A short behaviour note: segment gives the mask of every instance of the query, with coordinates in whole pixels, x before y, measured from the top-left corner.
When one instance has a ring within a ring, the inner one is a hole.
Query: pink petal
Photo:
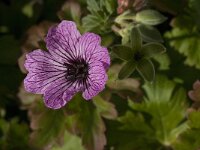
[[[83,96],[86,100],[88,100],[95,96],[105,88],[105,85],[108,78],[105,70],[103,65],[101,64],[103,63],[98,62],[94,64],[92,64],[90,65],[88,81],[89,87],[87,87],[83,93],[82,97]]]
[[[77,91],[71,87],[71,83],[68,82],[63,80],[63,81],[54,82],[48,87],[44,93],[44,101],[46,106],[53,109],[58,109],[62,107],[68,102],[69,102]]]
[[[47,52],[40,50],[36,50],[26,55],[25,67],[29,72],[26,78],[25,77],[24,83],[25,89],[29,92],[40,94],[42,94],[51,82],[53,82],[60,79],[62,80],[65,79],[65,70],[66,70],[65,66],[64,66],[52,58],[52,56]]]
[[[98,61],[102,62],[105,68],[105,69],[109,69],[108,68],[110,64],[110,59],[109,54],[107,48],[101,46],[101,38],[97,35],[93,33],[85,33],[80,37],[78,42],[76,46],[77,51],[79,51],[79,53],[87,62],[91,62]]]
[[[76,52],[75,46],[77,42],[79,37],[81,36],[79,32],[76,27],[76,25],[74,22],[70,21],[62,21],[59,25],[50,29],[49,30],[46,38],[46,42],[47,48],[52,55],[58,60],[61,61],[65,61],[69,59],[73,58],[77,55]]]

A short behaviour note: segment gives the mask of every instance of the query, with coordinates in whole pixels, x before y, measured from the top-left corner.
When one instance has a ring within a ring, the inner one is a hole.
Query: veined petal
[[[47,52],[40,50],[36,50],[26,55],[25,67],[29,72],[26,78],[25,77],[24,83],[25,89],[29,92],[40,94],[42,94],[51,82],[53,82],[60,79],[64,79],[65,77],[65,72],[66,68],[59,62],[51,58],[53,57]]]
[[[26,55],[25,68],[29,71],[35,71],[40,69],[44,69],[42,70],[45,71],[45,69],[49,71],[50,68],[52,71],[61,70],[66,70],[66,69],[62,62],[60,62],[57,60],[53,58],[51,54],[45,51],[38,49],[39,50],[34,50],[34,51],[27,54]]]
[[[77,91],[72,87],[72,83],[68,82],[64,80],[60,81],[51,83],[45,91],[44,94],[44,101],[46,106],[53,109],[58,109],[62,107],[69,101],[70,101],[73,96]]]
[[[65,60],[65,61],[69,59],[74,58],[77,56],[77,52],[75,46],[77,42],[79,37],[81,36],[77,28],[75,23],[71,21],[62,21],[59,25],[51,28],[48,32],[46,39],[46,44],[49,51],[56,59],[61,61]]]
[[[99,61],[102,62],[106,70],[109,67],[110,63],[110,59],[109,54],[107,48],[101,46],[101,38],[97,35],[93,33],[85,33],[80,37],[78,42],[76,46],[77,51],[79,51],[79,52],[86,61],[89,62]]]
[[[87,82],[88,88],[87,86],[83,93],[83,97],[87,100],[88,100],[95,96],[105,88],[105,85],[108,78],[105,70],[104,67],[101,62],[98,62],[94,63],[90,65],[89,74]]]
[[[107,48],[99,46],[93,51],[92,55],[91,53],[91,58],[89,62],[92,62],[97,60],[103,63],[104,68],[107,70],[109,68],[110,64],[110,59],[109,54]]]

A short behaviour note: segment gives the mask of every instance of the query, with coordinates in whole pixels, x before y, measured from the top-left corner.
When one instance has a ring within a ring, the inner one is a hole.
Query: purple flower
[[[101,38],[97,35],[93,33],[86,33],[82,35],[78,31],[74,22],[68,21],[62,21],[58,26],[50,28],[47,35],[46,39],[46,44],[48,52],[38,49],[26,55],[25,66],[29,73],[28,74],[24,81],[25,89],[29,92],[39,94],[43,94],[45,103],[48,108],[58,109],[65,105],[67,102],[71,100],[75,93],[79,92],[83,92],[82,97],[87,100],[88,100],[95,96],[105,88],[105,84],[108,78],[106,72],[110,64],[110,59],[108,51],[106,48],[101,46]]]

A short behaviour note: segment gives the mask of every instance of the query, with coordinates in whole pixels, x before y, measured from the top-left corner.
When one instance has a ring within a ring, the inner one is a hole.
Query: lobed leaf
[[[142,59],[142,60],[138,62],[137,66],[137,70],[144,79],[150,82],[153,82],[155,77],[155,71],[153,63],[152,64],[151,60],[146,59]]]
[[[114,52],[117,56],[118,57],[123,60],[128,61],[132,59],[133,59],[134,53],[134,52],[130,47],[121,45],[116,45],[112,47],[112,52]]]
[[[118,75],[119,80],[120,79],[123,79],[129,77],[133,72],[136,68],[137,64],[136,62],[132,61],[128,61],[121,69]]]
[[[161,35],[159,31],[155,28],[151,26],[144,25],[140,25],[139,28],[142,38],[145,42],[163,42],[163,40]]]
[[[133,27],[133,30],[132,28],[130,37],[131,41],[131,46],[134,51],[139,51],[141,49],[142,45],[142,41],[141,34],[137,27]]]
[[[38,101],[36,101],[33,105],[29,111],[29,114],[31,123],[31,127],[33,130],[33,131],[30,136],[30,142],[33,147],[38,148],[42,148],[46,147],[50,144],[51,145],[53,141],[59,137],[64,130],[65,124],[65,117],[64,112],[62,109],[58,110],[54,110],[46,108]]]
[[[149,114],[151,117],[150,123],[155,131],[155,138],[164,145],[169,146],[173,144],[176,140],[178,136],[185,132],[188,128],[187,124],[183,121],[185,117],[186,103],[186,97],[185,90],[181,88],[175,90],[175,83],[167,79],[166,77],[162,76],[157,76],[156,81],[153,83],[146,83],[144,86],[145,91],[147,96],[144,100],[146,100],[141,104],[136,104],[130,101],[129,102],[129,106],[135,110]]]
[[[144,56],[146,58],[150,58],[156,56],[156,55],[164,53],[166,50],[166,49],[162,44],[156,43],[148,43],[142,46],[144,47],[141,48],[141,52]]]

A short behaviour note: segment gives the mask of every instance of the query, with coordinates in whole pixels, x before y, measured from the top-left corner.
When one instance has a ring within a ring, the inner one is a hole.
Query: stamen
[[[67,63],[63,64],[65,65],[67,69],[66,74],[66,76],[65,76],[67,80],[73,82],[78,81],[78,83],[83,84],[85,84],[88,74],[88,65],[85,60],[81,59],[77,60],[72,60]]]

